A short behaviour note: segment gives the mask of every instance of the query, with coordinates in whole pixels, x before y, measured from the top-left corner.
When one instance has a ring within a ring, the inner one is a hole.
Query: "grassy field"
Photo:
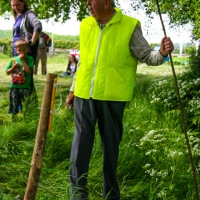
[[[121,200],[195,200],[195,195],[189,161],[181,128],[179,116],[179,112],[175,110],[171,111],[151,105],[147,94],[152,80],[158,81],[162,78],[168,80],[173,84],[172,70],[169,63],[162,64],[164,65],[153,67],[151,66],[139,65],[136,83],[135,96],[129,107],[125,110],[124,123],[124,135],[120,147],[120,152],[118,169],[117,173],[121,192]],[[0,147],[0,199],[5,200],[13,200],[18,195],[23,196],[25,192],[38,123],[42,98],[46,77],[41,75],[39,67],[39,74],[34,76],[39,101],[38,108],[33,107],[28,116],[19,118],[18,122],[12,123],[10,115],[7,114],[9,99],[9,85],[10,77],[5,74],[5,68],[9,58],[0,54],[0,68],[1,72],[0,79],[0,134],[1,138]],[[48,73],[58,74],[58,80],[55,103],[55,113],[53,117],[53,123],[52,130],[48,132],[40,178],[38,186],[36,200],[69,200],[69,171],[70,163],[69,159],[74,127],[73,115],[73,111],[68,111],[65,107],[65,100],[72,80],[71,77],[63,77],[59,75],[66,70],[68,55],[60,55],[52,57],[48,57]],[[90,167],[88,179],[89,200],[101,200],[102,182],[102,155],[100,138],[97,131]],[[182,73],[185,69],[181,64],[174,67],[177,74]]]
[[[57,89],[58,89],[57,93],[61,92],[62,96],[62,103],[64,106],[66,95],[68,94],[68,90],[71,83],[71,77],[63,77],[59,76],[66,70],[66,68],[68,61],[68,55],[66,55],[60,54],[62,55],[53,56],[49,56],[48,59],[47,69],[47,73],[57,74],[58,76],[58,85]],[[9,98],[9,90],[10,76],[6,75],[5,71],[5,67],[7,66],[9,59],[10,58],[3,54],[0,54],[0,68],[1,72],[0,77],[0,92],[1,90],[0,99],[1,107],[2,111],[0,115],[0,119],[9,120],[9,114],[7,114],[8,107],[6,107],[6,103],[8,106]],[[138,79],[139,79],[143,76],[152,78],[159,77],[168,76],[172,76],[172,71],[169,63],[166,63],[160,66],[147,66],[144,64],[138,66]],[[39,66],[38,73],[38,75],[34,75],[35,85],[39,98],[39,104],[41,104],[41,99],[43,92],[46,79],[46,76],[42,75],[41,74],[41,66]],[[181,72],[182,72],[183,68],[182,65],[178,65],[177,67],[176,65],[176,70],[177,74]]]

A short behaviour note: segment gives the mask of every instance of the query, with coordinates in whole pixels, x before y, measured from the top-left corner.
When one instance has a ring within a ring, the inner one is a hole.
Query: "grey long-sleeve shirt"
[[[133,55],[135,55],[141,63],[146,63],[147,65],[151,65],[153,66],[162,64],[165,60],[165,56],[164,58],[160,53],[159,50],[152,50],[152,48],[151,48],[146,40],[143,35],[140,26],[136,26],[136,27],[133,34],[132,35],[129,45],[131,50],[133,53]]]
[[[130,48],[130,49],[135,57],[136,56],[141,63],[146,63],[147,65],[151,65],[153,66],[162,64],[165,60],[165,56],[164,58],[160,53],[159,50],[153,50],[149,45],[147,41],[144,37],[140,26],[136,26],[136,27],[133,33],[129,44]],[[74,90],[76,75],[75,74],[73,80],[70,90],[72,93]]]

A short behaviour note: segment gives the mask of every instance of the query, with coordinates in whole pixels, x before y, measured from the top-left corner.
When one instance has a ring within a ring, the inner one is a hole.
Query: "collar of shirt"
[[[101,24],[99,23],[100,28],[103,29],[109,21],[111,21],[114,16],[115,16],[116,12],[116,10],[114,10],[114,14],[113,15],[109,20],[107,23],[103,24]]]

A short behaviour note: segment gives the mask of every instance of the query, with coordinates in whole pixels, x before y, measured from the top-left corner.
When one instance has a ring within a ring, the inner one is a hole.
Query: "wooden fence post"
[[[46,76],[46,81],[42,103],[42,105],[38,127],[36,137],[34,148],[32,158],[28,181],[24,198],[24,200],[34,200],[36,196],[38,181],[39,183],[40,172],[41,170],[43,157],[46,139],[48,130],[49,122],[49,118],[51,110],[51,104],[54,84],[54,80],[57,76],[58,75],[48,73]]]

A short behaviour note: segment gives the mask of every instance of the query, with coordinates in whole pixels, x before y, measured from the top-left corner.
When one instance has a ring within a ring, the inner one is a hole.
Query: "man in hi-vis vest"
[[[103,160],[103,188],[102,193],[103,199],[116,200],[120,200],[120,192],[117,180],[116,174],[119,150],[119,145],[122,138],[123,130],[122,119],[126,103],[132,101],[138,60],[142,63],[155,66],[164,63],[165,59],[169,53],[173,51],[174,47],[169,37],[163,37],[159,50],[153,51],[146,40],[143,36],[140,22],[136,19],[123,14],[121,10],[116,8],[113,0],[87,0],[87,5],[92,16],[86,18],[81,22],[80,29],[80,59],[77,71],[67,99],[67,106],[73,103],[75,116],[75,131],[71,151],[71,155],[70,159],[71,163],[70,171],[71,193],[71,199],[87,199],[88,195],[87,182],[87,177],[90,159],[94,142],[95,132],[95,126],[97,122],[102,144]]]

